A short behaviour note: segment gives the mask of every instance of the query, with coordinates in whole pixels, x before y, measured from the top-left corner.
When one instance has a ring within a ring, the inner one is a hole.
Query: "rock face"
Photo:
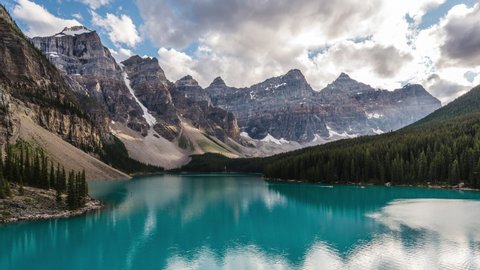
[[[240,89],[228,87],[221,78],[217,78],[205,89],[210,97],[212,104],[233,112],[237,118],[240,128],[254,139],[262,139],[271,136],[277,139],[281,139],[303,143],[309,143],[322,138],[327,139],[334,136],[338,138],[375,134],[398,129],[424,117],[441,106],[440,101],[433,97],[421,85],[409,85],[393,91],[375,89],[366,84],[360,83],[350,78],[347,74],[343,73],[333,82],[319,92],[313,90],[299,70],[291,70],[285,75],[273,78],[247,88]]]
[[[154,116],[157,120],[154,128],[157,133],[169,140],[174,140],[180,133],[180,121],[170,92],[174,85],[166,79],[164,72],[159,65],[157,59],[153,58],[143,58],[138,56],[134,56],[122,62],[125,72],[127,72],[131,86],[134,90],[137,97]]]
[[[116,142],[112,134],[122,141],[130,154],[135,153],[137,160],[139,155],[149,154],[142,162],[162,166],[180,164],[188,161],[188,154],[211,152],[222,153],[234,157],[240,155],[239,149],[240,132],[236,119],[232,113],[211,105],[208,96],[192,77],[173,83],[167,80],[156,59],[135,56],[118,65],[108,49],[103,46],[97,33],[82,26],[67,28],[52,37],[37,37],[30,40],[22,34],[4,8],[0,5],[0,146],[4,146],[9,138],[11,143],[20,138],[34,142],[47,150],[51,158],[68,167],[61,154],[70,152],[61,147],[66,141],[96,156],[104,154],[104,143]],[[83,154],[91,159],[79,157],[77,163],[92,169],[86,173],[95,173],[99,170],[114,170],[81,151],[76,151],[77,157]],[[200,92],[189,92],[199,88]],[[116,171],[118,175],[127,176]]]
[[[181,133],[181,121],[188,121],[195,127],[202,130],[207,134],[225,140],[229,137],[235,139],[239,139],[239,132],[234,115],[219,108],[212,107],[208,95],[193,78],[188,76],[174,84],[167,80],[163,71],[155,58],[145,58],[134,56],[124,61],[119,66],[111,55],[108,49],[103,46],[97,33],[80,26],[65,29],[61,32],[51,37],[33,37],[33,44],[43,52],[55,66],[63,72],[70,85],[82,99],[87,100],[85,110],[101,119],[102,108],[113,121],[124,123],[130,128],[146,136],[151,125],[159,135],[171,141],[177,140]],[[146,116],[151,116],[150,124]],[[104,123],[108,128],[108,123]]]
[[[154,128],[160,135],[169,140],[174,140],[181,134],[181,121],[187,121],[192,126],[201,130],[210,136],[214,136],[222,141],[231,138],[238,141],[240,132],[234,115],[220,108],[213,107],[208,95],[191,76],[187,76],[174,83],[167,80],[163,71],[160,67],[156,58],[142,58],[138,56],[134,56],[122,62],[124,66],[136,95],[148,109],[149,111],[153,112],[158,121]]]
[[[206,102],[207,106],[211,106],[211,102],[210,98],[205,90],[199,86],[198,82],[189,75],[188,75],[178,80],[175,84],[175,89],[180,92],[183,93],[185,98],[191,99],[195,101],[195,102],[202,103]]]
[[[226,141],[227,137],[238,140],[240,136],[240,130],[238,126],[236,118],[233,113],[227,111],[221,108],[212,106],[209,98],[207,94],[191,76],[187,76],[175,82],[175,89],[172,91],[175,104],[179,111],[180,115],[190,120],[192,125],[195,127],[205,131],[209,135],[216,137],[222,141]]]
[[[83,108],[96,118],[98,122],[104,121],[106,117],[102,117],[100,107],[108,115],[110,119],[127,124],[132,129],[141,132],[146,133],[148,126],[142,115],[141,107],[135,101],[125,84],[122,68],[118,65],[108,49],[102,45],[100,38],[95,31],[91,31],[82,26],[74,26],[76,27],[66,28],[61,32],[53,36],[47,37],[36,37],[32,39],[33,44],[44,53],[55,66],[64,73],[70,85],[82,99],[87,102],[81,102],[86,105]],[[108,126],[108,123],[103,123],[104,126]]]
[[[27,111],[35,122],[48,130],[60,136],[65,140],[80,148],[90,151],[98,150],[102,144],[102,126],[95,124],[81,109],[80,103],[58,71],[30,42],[21,32],[4,8],[0,4],[0,92],[2,104],[1,116],[3,133],[9,137],[14,135],[19,121],[13,116],[20,110]]]
[[[86,197],[86,201],[84,206],[76,210],[69,210],[67,205],[65,202],[67,198],[63,198],[63,202],[57,203],[55,191],[51,190],[46,190],[30,187],[23,187],[23,194],[19,194],[18,187],[12,184],[10,188],[12,192],[12,196],[5,199],[0,199],[0,205],[2,208],[2,212],[0,215],[0,224],[13,223],[23,221],[43,220],[45,219],[64,218],[81,215],[88,212],[100,209],[103,207],[101,202],[89,196]],[[24,199],[28,197],[28,201]]]

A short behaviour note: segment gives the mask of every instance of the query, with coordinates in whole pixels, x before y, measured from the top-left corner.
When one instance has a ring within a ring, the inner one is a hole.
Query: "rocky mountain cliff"
[[[173,140],[179,135],[181,130],[179,118],[170,92],[174,86],[166,77],[163,71],[159,65],[157,59],[153,58],[143,58],[139,56],[134,56],[122,62],[124,69],[128,76],[132,88],[136,96],[139,100],[152,114],[156,118],[156,123],[153,127],[157,133],[169,140]]]
[[[207,94],[191,76],[187,76],[174,83],[167,80],[156,58],[142,58],[138,56],[134,56],[122,62],[124,66],[136,95],[149,110],[155,113],[157,123],[154,127],[157,132],[162,136],[170,140],[174,140],[181,132],[181,122],[186,121],[194,127],[199,129],[209,135],[225,141],[229,138],[235,140],[239,139],[239,129],[234,115],[218,107],[212,107],[211,103]]]
[[[34,46],[41,50],[62,73],[68,83],[84,106],[82,108],[101,126],[108,132],[113,131],[125,144],[129,152],[143,162],[164,166],[165,163],[154,158],[143,159],[139,153],[149,151],[152,157],[162,155],[151,151],[165,150],[165,156],[171,156],[180,161],[193,152],[204,151],[197,149],[212,143],[208,136],[220,140],[214,144],[235,143],[240,139],[238,126],[234,115],[220,108],[212,107],[205,91],[200,88],[203,98],[196,96],[198,84],[193,78],[185,78],[175,83],[168,81],[156,58],[134,56],[118,64],[101,41],[97,33],[82,26],[67,28],[55,35],[47,37],[36,37],[32,39]],[[191,132],[185,132],[186,126]],[[229,148],[225,145],[219,148]],[[138,133],[140,137],[130,131]]]
[[[440,101],[433,97],[421,85],[407,85],[403,88],[391,91],[375,89],[368,85],[355,81],[343,72],[336,80],[320,91],[314,91],[299,70],[291,70],[285,75],[272,78],[247,88],[239,89],[227,86],[221,78],[217,78],[205,89],[214,105],[233,112],[237,117],[240,129],[254,139],[272,139],[303,143],[319,143],[333,138],[337,139],[382,133],[397,129],[414,122],[424,117],[441,106]]]
[[[15,136],[18,129],[19,121],[16,116],[20,113],[27,114],[38,124],[50,131],[60,136],[65,140],[88,151],[92,151],[101,147],[102,141],[102,132],[101,127],[96,125],[81,109],[80,103],[56,68],[38,51],[22,33],[5,9],[0,5],[0,92],[2,103],[2,125],[4,129],[2,139]]]
[[[13,144],[19,140],[25,141],[33,147],[41,147],[51,162],[61,164],[67,170],[85,170],[87,179],[96,179],[129,178],[123,173],[114,169],[96,158],[101,152],[104,142],[109,140],[110,136],[86,111],[82,110],[81,101],[70,87],[56,67],[26,38],[1,4],[0,6],[0,147],[4,148],[7,143]]]
[[[98,121],[108,130],[108,124],[102,116],[102,111],[106,113],[111,120],[125,123],[129,128],[145,134],[148,128],[146,121],[142,116],[142,109],[133,98],[126,85],[122,68],[115,60],[108,49],[104,47],[97,33],[82,26],[77,26],[66,28],[61,32],[53,36],[45,37],[36,37],[32,39],[33,44],[45,54],[48,58],[65,76],[72,89],[87,102],[82,102],[84,110],[95,116]]]

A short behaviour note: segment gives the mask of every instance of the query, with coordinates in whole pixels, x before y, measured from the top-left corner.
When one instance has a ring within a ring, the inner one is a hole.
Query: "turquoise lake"
[[[139,177],[129,181],[102,181],[90,183],[91,194],[102,200],[108,207],[104,210],[73,218],[33,222],[0,226],[0,270],[29,269],[209,269],[480,269],[480,193],[417,188],[387,187],[329,186],[291,183],[267,183],[257,176],[232,174],[186,174]]]

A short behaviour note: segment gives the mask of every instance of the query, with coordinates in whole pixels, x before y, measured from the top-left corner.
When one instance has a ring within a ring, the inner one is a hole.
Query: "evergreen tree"
[[[7,145],[6,148],[6,157],[5,162],[4,175],[7,181],[14,182],[14,173],[13,158],[12,147],[9,145]]]
[[[480,158],[479,158],[474,167],[472,181],[472,186],[475,188],[479,188],[480,186]]]
[[[67,192],[67,204],[69,209],[72,210],[76,209],[77,207],[76,188],[74,173],[70,171],[68,179]]]
[[[43,151],[41,150],[39,150],[40,164],[40,173],[41,187],[45,189],[49,189],[50,187],[48,171],[48,161]]]
[[[32,184],[33,173],[32,172],[32,163],[29,148],[26,148],[25,150],[24,169],[24,182],[28,184]]]
[[[0,180],[0,199],[2,199],[6,198],[5,190],[5,186],[4,182],[5,182],[3,178],[1,179]]]
[[[81,174],[80,172],[79,175],[79,181],[80,183],[79,188],[80,198],[79,202],[80,206],[84,206],[86,201],[86,197],[88,196],[88,184],[86,181],[85,170],[82,170]]]
[[[62,201],[62,194],[59,188],[57,187],[59,186],[55,186],[56,196],[56,200],[57,204],[60,204]]]
[[[457,159],[455,159],[451,165],[450,167],[449,174],[450,172],[449,179],[450,184],[452,184],[456,183],[459,179],[459,164]]]
[[[33,163],[33,171],[32,178],[31,182],[33,186],[38,187],[42,186],[41,185],[41,180],[40,182],[41,174],[40,159],[38,153],[34,152]]]
[[[14,145],[6,145],[6,149],[5,162],[1,156],[0,152],[0,199],[10,195],[9,182],[15,182],[19,184],[19,192],[23,196],[24,188],[24,184],[30,186],[46,189],[54,188],[57,193],[57,200],[61,203],[61,193],[67,191],[67,179],[65,169],[57,163],[56,171],[53,162],[48,163],[48,159],[42,149],[38,148],[33,150],[30,149],[28,144],[20,140]],[[85,197],[85,192],[88,188],[84,179],[84,172],[78,172],[70,171],[69,180],[71,179],[72,188],[69,192],[73,192],[73,202],[72,207],[76,208],[82,205]]]
[[[67,187],[67,182],[66,173],[64,168],[62,165],[62,169],[61,171],[59,183],[60,185],[60,189],[62,192],[66,191]]]
[[[62,191],[61,186],[61,180],[62,182],[61,178],[62,174],[61,173],[60,164],[58,163],[56,168],[55,175],[55,189],[57,189],[61,191]]]
[[[10,195],[10,191],[8,182],[4,179],[3,174],[0,173],[0,199],[3,199],[9,196]]]
[[[55,172],[54,166],[52,161],[50,164],[49,177],[49,181],[50,187],[55,188],[53,189],[57,190],[57,184]]]

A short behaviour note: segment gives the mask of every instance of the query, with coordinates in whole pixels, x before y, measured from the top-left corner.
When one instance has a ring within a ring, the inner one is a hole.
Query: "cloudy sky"
[[[217,76],[222,76],[228,85],[240,87],[259,82],[269,77],[281,75],[294,68],[301,69],[314,89],[320,90],[344,71],[353,78],[379,88],[394,89],[408,83],[421,83],[434,95],[445,103],[480,83],[480,5],[477,0],[371,0],[367,1],[349,0],[173,0],[0,0],[11,13],[25,33],[31,37],[51,35],[61,31],[63,27],[82,24],[99,33],[105,45],[111,49],[117,59],[123,59],[133,54],[145,55],[157,57],[168,78],[174,81],[187,74],[194,76],[202,86],[207,86]]]

